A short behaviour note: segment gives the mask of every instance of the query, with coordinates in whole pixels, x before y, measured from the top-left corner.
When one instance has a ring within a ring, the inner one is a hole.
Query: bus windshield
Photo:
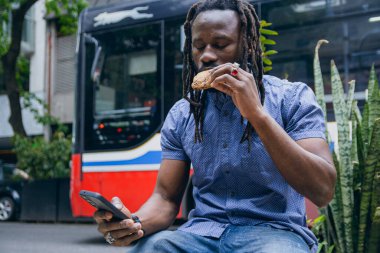
[[[85,134],[89,135],[86,139],[86,149],[119,148],[126,148],[135,146],[150,137],[159,127],[161,123],[160,115],[161,89],[159,65],[161,43],[160,38],[160,24],[151,24],[138,27],[91,35],[91,40],[86,41],[86,86],[89,96],[86,96],[86,119],[93,124],[85,124],[90,127]]]

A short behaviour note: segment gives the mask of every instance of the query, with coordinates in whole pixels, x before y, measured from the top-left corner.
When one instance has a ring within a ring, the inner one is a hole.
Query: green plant
[[[72,1],[64,0],[59,1],[55,0],[47,0],[45,3],[46,8],[48,13],[53,13],[58,19],[59,33],[63,35],[69,35],[75,33],[77,30],[77,22],[81,11],[88,6],[87,0],[70,0]]]
[[[48,179],[52,178],[65,177],[69,176],[69,167],[71,143],[68,137],[61,131],[54,132],[53,138],[50,141],[46,141],[42,136],[34,137],[24,137],[20,135],[15,135],[14,138],[15,151],[18,158],[17,167],[28,173],[31,178],[36,179]]]
[[[23,102],[23,107],[30,110],[37,122],[45,126],[55,125],[57,129],[49,140],[41,136],[33,137],[24,136],[17,134],[13,137],[14,145],[14,150],[16,153],[18,162],[17,163],[18,168],[28,173],[31,178],[38,179],[46,179],[69,176],[69,167],[71,148],[71,137],[67,133],[67,129],[59,120],[48,113],[47,106],[42,99],[38,98],[35,94],[27,92],[22,92]],[[33,105],[38,104],[42,107],[43,114]]]
[[[312,231],[317,237],[318,238],[322,238],[322,241],[319,240],[318,243],[318,248],[317,253],[319,253],[323,250],[325,250],[325,252],[327,247],[327,252],[328,253],[329,253],[333,252],[335,245],[329,245],[329,243],[325,240],[324,239],[324,234],[323,236],[324,231],[323,226],[326,221],[326,217],[325,215],[321,215],[314,219],[315,220],[308,222],[311,223]]]
[[[368,86],[369,97],[364,107],[362,116],[356,102],[353,98],[355,86],[355,81],[349,82],[349,90],[345,100],[341,79],[333,60],[331,62],[331,80],[334,112],[338,130],[338,151],[336,147],[333,152],[334,163],[337,170],[337,180],[334,198],[328,206],[320,211],[326,218],[322,227],[323,238],[327,245],[335,245],[334,251],[342,253],[356,252],[361,253],[379,252],[380,248],[380,122],[380,93],[374,67],[372,67]],[[314,65],[315,89],[318,102],[326,114],[322,76],[318,55],[318,51],[321,44],[328,41],[320,40],[317,45],[315,52]],[[327,253],[327,247],[322,246],[323,250]]]
[[[264,67],[264,72],[268,72],[273,69],[272,68],[272,62],[269,58],[270,55],[273,55],[279,53],[275,50],[267,50],[267,46],[270,45],[276,45],[275,41],[271,39],[269,39],[265,36],[277,36],[278,32],[266,28],[272,25],[272,23],[268,23],[267,21],[261,19],[260,24],[260,38],[261,46],[263,54],[262,56]]]

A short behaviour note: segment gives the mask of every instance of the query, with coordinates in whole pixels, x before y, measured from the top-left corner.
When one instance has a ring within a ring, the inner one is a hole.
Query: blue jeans
[[[175,231],[162,231],[142,239],[135,245],[128,248],[127,253],[206,253],[210,252],[231,253],[295,253],[310,253],[310,249],[302,237],[295,233],[289,231],[277,229],[267,226],[236,226],[230,225],[224,232],[219,239],[205,237],[190,233],[177,230]]]

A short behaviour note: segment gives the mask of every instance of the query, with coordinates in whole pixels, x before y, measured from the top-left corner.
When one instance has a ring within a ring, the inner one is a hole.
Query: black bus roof
[[[170,18],[181,17],[185,16],[188,10],[198,0],[141,0],[137,1],[122,1],[118,3],[96,7],[88,8],[83,11],[81,15],[81,24],[80,33],[89,33],[115,28],[121,26],[126,26],[149,22]],[[258,0],[249,2],[259,2]]]

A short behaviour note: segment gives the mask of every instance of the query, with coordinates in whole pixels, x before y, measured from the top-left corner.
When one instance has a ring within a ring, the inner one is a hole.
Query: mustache
[[[217,64],[210,64],[208,65],[204,65],[200,68],[198,69],[198,73],[206,70],[209,70],[218,66]]]

